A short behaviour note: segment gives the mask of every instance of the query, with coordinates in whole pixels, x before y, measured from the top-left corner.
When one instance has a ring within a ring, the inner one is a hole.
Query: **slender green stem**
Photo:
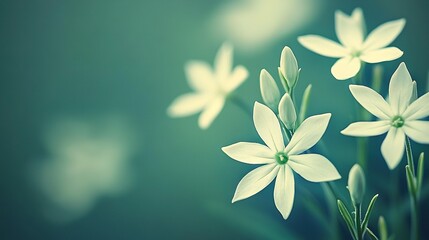
[[[355,224],[357,232],[357,239],[359,240],[363,240],[363,232],[361,226],[361,206],[360,204],[356,204],[355,207]]]
[[[233,103],[252,118],[252,112],[251,108],[247,106],[247,105],[242,99],[237,97],[238,96],[233,95],[229,95],[227,99],[231,102]]]
[[[412,192],[416,190],[415,188],[414,190],[409,187],[410,202],[411,212],[411,228],[410,239],[415,240],[419,239],[419,225],[418,218],[419,209],[417,195]],[[414,182],[415,178],[414,160],[413,158],[411,146],[410,141],[408,137],[406,137],[406,142],[405,146],[406,148],[407,162],[410,169],[412,173],[412,179]]]
[[[357,138],[357,161],[362,168],[365,169],[366,167],[367,153],[369,152],[367,151],[368,139],[365,137],[359,137],[361,138]],[[364,83],[363,74],[364,76],[364,63],[361,63],[361,68],[360,70],[355,77],[353,77],[352,81],[354,84],[363,85]],[[356,105],[356,113],[358,120],[368,120],[368,116],[364,110],[358,105]]]

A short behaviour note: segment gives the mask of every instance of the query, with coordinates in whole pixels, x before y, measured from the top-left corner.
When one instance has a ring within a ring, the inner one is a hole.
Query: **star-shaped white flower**
[[[387,135],[381,146],[381,151],[389,168],[394,169],[399,163],[403,157],[406,135],[416,142],[424,144],[429,144],[429,121],[421,120],[429,115],[429,92],[414,101],[413,94],[413,82],[405,64],[401,63],[391,78],[389,88],[389,96],[388,101],[384,100],[379,94],[370,88],[358,85],[350,85],[350,90],[355,99],[369,112],[379,119],[376,121],[360,122],[352,123],[345,129],[341,133],[345,135],[362,137],[363,136],[373,136],[380,135],[387,132]]]
[[[185,69],[189,85],[195,91],[180,96],[174,100],[167,110],[168,114],[172,117],[181,117],[191,115],[201,111],[198,121],[200,128],[207,129],[222,109],[225,103],[226,97],[240,85],[244,82],[248,75],[247,69],[241,65],[233,68],[233,49],[231,45],[227,44],[223,44],[217,54],[214,63],[214,70],[206,62],[198,61],[192,61],[186,64]]]
[[[356,8],[350,17],[340,11],[335,12],[335,28],[337,36],[341,44],[317,35],[308,35],[299,37],[298,40],[302,45],[310,50],[327,57],[340,58],[331,68],[331,72],[336,79],[341,80],[345,80],[355,76],[359,71],[361,67],[361,61],[369,63],[375,63],[394,60],[402,56],[403,52],[399,49],[395,47],[386,47],[392,43],[401,32],[405,24],[405,19],[399,19],[382,24],[375,29],[364,39],[365,31],[365,26],[363,14],[361,8]]]
[[[296,131],[289,143],[285,146],[279,122],[275,114],[265,105],[256,102],[254,106],[254,113],[253,117],[256,130],[267,146],[257,143],[240,142],[221,149],[230,157],[238,161],[250,164],[265,164],[247,174],[239,183],[232,201],[235,202],[249,197],[257,193],[263,189],[276,178],[274,193],[274,197],[275,205],[282,215],[284,219],[287,219],[291,211],[293,205],[295,188],[293,170],[307,180],[314,182],[332,181],[340,178],[340,175],[332,163],[324,157],[318,154],[301,154],[316,144],[320,139],[326,130],[331,114],[323,114],[310,117],[303,122]]]

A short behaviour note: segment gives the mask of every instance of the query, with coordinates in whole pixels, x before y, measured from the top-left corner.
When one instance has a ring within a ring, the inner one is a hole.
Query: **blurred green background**
[[[368,31],[387,21],[404,17],[407,21],[405,28],[393,44],[405,52],[402,58],[382,64],[385,72],[382,92],[386,93],[388,80],[400,62],[404,61],[418,85],[419,96],[428,91],[429,48],[428,3],[424,0],[327,1],[309,0],[166,1],[94,0],[57,1],[40,0],[36,1],[2,0],[0,4],[0,107],[1,111],[0,210],[0,239],[11,239],[304,239],[332,239],[331,230],[337,226],[347,236],[341,220],[322,225],[305,206],[311,200],[323,207],[323,216],[330,217],[320,184],[310,183],[297,176],[295,203],[290,218],[284,222],[273,204],[272,185],[252,198],[234,204],[230,204],[237,182],[254,167],[232,161],[219,148],[240,141],[260,141],[250,118],[236,106],[229,103],[207,131],[199,130],[196,116],[177,119],[167,118],[166,109],[175,97],[189,91],[183,69],[187,60],[196,59],[212,62],[219,46],[226,39],[235,45],[235,63],[248,67],[251,76],[236,92],[251,106],[255,100],[261,101],[259,90],[259,71],[264,67],[274,75],[279,64],[280,53],[285,44],[292,48],[302,69],[298,97],[309,82],[314,85],[309,114],[332,112],[333,117],[324,139],[328,157],[337,167],[343,178],[335,184],[345,198],[348,171],[355,161],[356,139],[342,135],[338,132],[353,121],[355,103],[348,90],[349,81],[335,81],[329,71],[334,61],[311,52],[298,44],[297,37],[306,34],[317,34],[336,40],[334,29],[334,11],[339,9],[349,14],[356,7],[363,8]],[[368,164],[368,182],[372,185],[367,195],[381,193],[372,225],[380,214],[385,215],[390,228],[400,240],[408,237],[408,207],[405,182],[405,159],[395,171],[389,171],[379,152],[383,136],[370,139],[371,149]],[[422,200],[422,220],[427,221],[428,206],[427,193]],[[429,147],[413,143],[415,152],[425,151],[429,155]],[[366,67],[366,77],[371,75],[372,65]],[[403,211],[394,204],[403,204]]]

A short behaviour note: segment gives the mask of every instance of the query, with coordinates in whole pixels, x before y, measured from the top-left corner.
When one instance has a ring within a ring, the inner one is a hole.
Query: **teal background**
[[[329,213],[320,184],[310,183],[297,176],[295,202],[291,217],[285,222],[275,208],[272,196],[273,185],[251,198],[234,204],[230,204],[237,182],[254,167],[232,161],[219,148],[240,141],[260,141],[249,117],[234,105],[228,103],[208,130],[200,130],[197,125],[197,116],[177,119],[167,118],[166,109],[175,97],[189,91],[183,69],[185,62],[191,59],[200,59],[211,63],[222,41],[207,29],[206,21],[220,5],[229,1],[198,1],[194,0],[172,1],[17,1],[1,0],[0,5],[0,70],[1,152],[0,165],[0,239],[9,239],[290,239],[331,238],[330,232],[307,209],[304,202],[314,198],[314,202],[322,206],[326,217]],[[311,33],[335,39],[334,24],[334,10],[339,9],[349,14],[356,7],[362,7],[369,31],[387,21],[404,17],[407,21],[405,29],[393,44],[405,52],[403,58],[382,64],[385,74],[382,92],[386,93],[388,80],[401,61],[405,62],[414,79],[418,82],[419,96],[428,91],[429,29],[428,3],[423,0],[399,1],[323,1],[317,17],[308,25],[257,52],[236,51],[234,61],[247,67],[250,73],[249,78],[237,91],[250,107],[255,100],[260,101],[258,72],[264,68],[275,74],[282,48],[287,45],[293,49],[302,70],[297,97],[308,83],[314,84],[309,114],[332,112],[333,116],[324,138],[328,152],[327,157],[336,165],[343,178],[335,183],[345,199],[347,193],[345,188],[348,171],[355,161],[355,139],[341,135],[339,131],[353,121],[355,103],[348,90],[349,81],[335,81],[329,70],[334,60],[314,54],[298,44],[297,36]],[[131,129],[134,152],[128,160],[131,185],[123,192],[113,196],[101,196],[85,215],[66,223],[51,221],[44,217],[43,210],[49,202],[34,184],[33,168],[50,154],[43,140],[46,129],[57,119],[66,118],[86,120],[101,119],[111,115],[120,116],[124,125]],[[389,171],[379,152],[383,136],[370,139],[370,157],[368,161],[367,182],[373,186],[368,189],[366,203],[374,193],[381,193],[371,224],[375,227],[378,214],[383,214],[398,239],[405,239],[408,231],[408,215],[400,212],[393,204],[402,202],[407,213],[404,159],[396,170]],[[422,221],[427,221],[427,191],[427,186],[422,201]],[[429,150],[428,146],[412,143],[416,153]],[[338,219],[340,231],[347,236],[342,220]],[[370,77],[372,66],[367,66],[365,76]],[[422,235],[428,237],[427,229],[422,229]],[[327,223],[334,229],[335,224]]]

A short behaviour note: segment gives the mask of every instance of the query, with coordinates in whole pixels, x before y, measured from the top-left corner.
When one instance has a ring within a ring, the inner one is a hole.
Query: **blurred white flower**
[[[284,219],[287,219],[291,211],[293,204],[295,191],[293,170],[307,180],[314,182],[332,181],[341,177],[331,162],[324,157],[318,154],[301,154],[316,144],[320,139],[326,130],[331,114],[323,114],[310,117],[303,122],[295,133],[287,146],[285,146],[279,122],[275,114],[266,106],[256,102],[254,106],[254,113],[253,117],[256,130],[267,146],[257,143],[240,142],[221,149],[230,157],[241,162],[251,164],[265,164],[247,174],[239,183],[232,201],[235,202],[250,197],[262,190],[276,178],[274,193],[274,197],[275,205],[282,215]]]
[[[354,136],[373,136],[380,135],[387,132],[387,135],[381,146],[381,152],[389,168],[394,169],[399,163],[403,156],[405,145],[405,137],[407,136],[416,142],[424,144],[429,144],[429,121],[420,120],[429,116],[429,92],[414,101],[413,102],[413,82],[405,64],[401,63],[391,78],[389,86],[389,97],[387,101],[375,91],[368,87],[356,85],[350,85],[350,90],[355,99],[369,112],[378,118],[378,121],[360,122],[352,123],[345,129],[341,133],[345,135]]]
[[[185,69],[189,85],[195,92],[185,94],[180,96],[174,100],[167,110],[170,117],[179,117],[188,116],[201,111],[198,121],[200,128],[204,129],[208,128],[223,108],[227,96],[245,81],[248,75],[247,69],[240,65],[233,69],[233,49],[231,45],[224,43],[219,49],[215,59],[213,70],[206,62],[198,61],[192,61],[185,65]]]
[[[233,0],[224,2],[218,10],[214,12],[213,18],[210,23],[210,29],[214,29],[214,35],[222,39],[229,39],[241,50],[247,52],[254,52],[270,46],[270,45],[283,40],[285,36],[290,35],[311,22],[323,8],[323,1],[313,0]]]
[[[50,153],[50,157],[36,166],[35,179],[37,184],[49,202],[46,209],[47,217],[55,221],[70,221],[81,217],[91,209],[100,197],[118,194],[128,187],[130,179],[129,159],[133,151],[131,144],[130,131],[124,121],[117,119],[108,119],[94,122],[67,120],[58,122],[48,129],[45,142]]]
[[[361,61],[369,63],[376,63],[394,60],[402,56],[403,52],[399,49],[395,47],[386,47],[392,43],[401,32],[405,24],[405,19],[399,19],[382,24],[375,29],[365,38],[365,24],[363,14],[361,8],[356,8],[350,17],[338,10],[335,15],[335,28],[337,36],[341,44],[335,42],[320,36],[314,35],[299,36],[298,40],[302,45],[310,50],[327,57],[340,58],[332,67],[331,71],[334,77],[339,80],[345,80],[355,76],[359,71],[361,67]]]

